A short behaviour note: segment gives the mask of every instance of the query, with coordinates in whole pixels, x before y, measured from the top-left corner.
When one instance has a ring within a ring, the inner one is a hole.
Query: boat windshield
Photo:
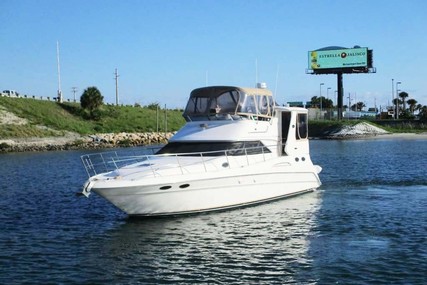
[[[223,156],[225,153],[230,156],[239,156],[248,154],[249,155],[267,153],[272,153],[267,147],[263,145],[261,141],[246,141],[224,142],[210,142],[173,142],[169,143],[157,152],[157,154],[170,154],[185,155],[198,154],[203,152],[203,156]]]
[[[183,115],[186,120],[189,121],[212,119],[220,120],[227,119],[258,118],[271,118],[274,104],[271,92],[265,89],[229,87],[225,86],[215,86],[195,89],[191,94]]]

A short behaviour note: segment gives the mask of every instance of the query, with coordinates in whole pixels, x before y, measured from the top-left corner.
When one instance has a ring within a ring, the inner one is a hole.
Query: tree
[[[402,98],[403,106],[403,110],[406,110],[406,98],[410,95],[406,92],[400,92],[399,95],[400,98]]]
[[[352,110],[356,111],[360,111],[365,107],[367,106],[363,103],[365,102],[359,102],[357,103],[352,105],[351,108]]]
[[[416,106],[418,102],[414,99],[411,99],[407,100],[407,102],[409,106],[410,111],[413,115],[416,108]]]
[[[427,121],[427,106],[425,105],[421,107],[419,112],[419,116],[421,120],[426,121]]]
[[[96,87],[88,87],[88,88],[84,90],[83,94],[81,95],[80,102],[82,108],[88,110],[92,119],[95,118],[95,112],[103,103],[103,97],[100,92]]]
[[[160,103],[156,102],[154,102],[147,105],[148,110],[149,109],[152,110],[156,110],[161,109],[160,107]]]
[[[314,96],[311,99],[311,105],[313,108],[316,107],[320,108],[321,105],[322,107],[322,109],[328,109],[333,108],[333,101],[330,99],[328,99],[323,96],[320,97]]]

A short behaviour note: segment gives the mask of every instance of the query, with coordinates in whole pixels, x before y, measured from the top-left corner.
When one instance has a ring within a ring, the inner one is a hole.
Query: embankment
[[[20,152],[43,151],[62,150],[85,149],[96,149],[122,147],[149,145],[166,143],[168,140],[174,133],[171,132],[167,133],[146,132],[144,133],[118,133],[96,134],[87,136],[83,136],[73,133],[68,133],[64,136],[60,137],[32,138],[13,138],[4,140],[0,140],[0,152]]]

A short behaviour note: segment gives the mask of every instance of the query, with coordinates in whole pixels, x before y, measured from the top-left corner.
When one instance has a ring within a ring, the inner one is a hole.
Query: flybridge
[[[245,88],[230,86],[214,86],[195,89],[190,95],[186,108],[183,115],[187,121],[208,120],[235,119],[251,118],[262,119],[269,119],[272,117],[274,102],[271,91],[263,88]]]

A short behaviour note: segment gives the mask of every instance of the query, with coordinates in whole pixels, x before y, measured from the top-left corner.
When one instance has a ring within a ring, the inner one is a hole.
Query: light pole
[[[348,98],[349,102],[348,100],[349,103],[348,108],[348,121],[350,118],[350,113],[351,99],[351,95],[349,91]]]
[[[400,83],[402,82],[396,82],[396,119],[399,119],[399,94],[398,85],[402,84]]]
[[[323,110],[322,105],[322,87],[324,84],[325,83],[320,83],[320,114],[322,119],[322,108]]]
[[[328,117],[330,120],[331,116],[331,110],[329,109],[329,112],[328,109],[329,108],[332,108],[330,106],[328,107],[329,95],[329,91],[331,88],[332,87],[328,87],[327,90],[327,102],[326,100],[327,105],[326,110],[327,108],[327,114],[329,114]]]
[[[392,79],[392,91],[391,93],[392,97],[391,106],[392,108],[394,97],[394,79]]]

